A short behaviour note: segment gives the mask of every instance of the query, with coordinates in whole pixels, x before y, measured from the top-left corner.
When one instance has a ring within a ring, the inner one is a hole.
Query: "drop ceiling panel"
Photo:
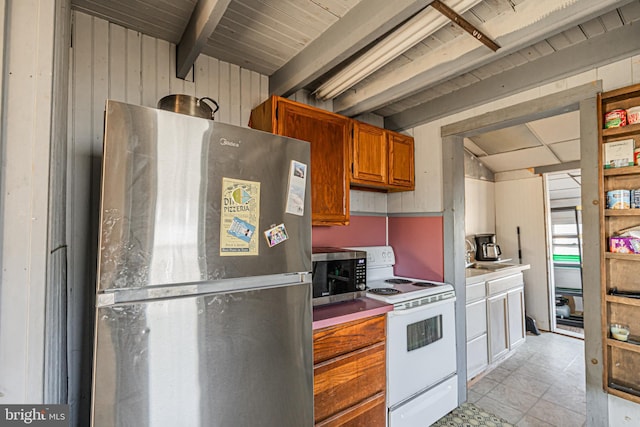
[[[550,200],[567,199],[572,199],[577,198],[578,200],[581,196],[581,189],[579,186],[574,188],[570,189],[550,191],[549,196]]]
[[[503,172],[513,170],[523,169],[541,166],[552,165],[560,163],[556,157],[545,147],[536,147],[482,157],[480,159],[486,166],[494,172]]]
[[[562,174],[559,178],[555,179],[548,179],[548,190],[553,191],[562,190],[575,188],[580,186],[574,179],[569,177],[567,174]]]
[[[568,162],[573,161],[580,160],[580,139],[575,140],[562,142],[554,144],[550,144],[549,147],[559,159],[563,162]]]
[[[527,123],[530,128],[541,140],[544,144],[551,144],[564,141],[579,139],[580,135],[580,115],[578,111],[567,113],[539,120]]]
[[[482,149],[489,155],[506,152],[541,146],[541,143],[525,124],[485,133],[471,137],[472,141]]]
[[[471,140],[468,138],[464,138],[464,145],[465,149],[466,149],[473,154],[478,157],[486,156],[487,154]]]

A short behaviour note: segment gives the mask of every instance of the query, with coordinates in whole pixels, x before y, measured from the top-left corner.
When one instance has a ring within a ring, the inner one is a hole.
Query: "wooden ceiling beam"
[[[466,32],[491,49],[495,52],[501,47],[491,39],[476,28],[469,22],[453,10],[439,0],[435,0],[429,5],[438,11]]]
[[[176,68],[176,77],[183,79],[186,77],[209,38],[215,29],[227,8],[231,0],[199,0],[196,5],[193,11],[188,24],[183,34],[179,43],[176,47],[177,51]]]

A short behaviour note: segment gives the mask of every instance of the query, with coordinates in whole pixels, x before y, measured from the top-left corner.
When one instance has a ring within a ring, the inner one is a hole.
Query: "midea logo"
[[[224,146],[228,146],[239,147],[241,142],[242,141],[237,142],[229,140],[225,138],[221,138],[220,141],[220,145]]]

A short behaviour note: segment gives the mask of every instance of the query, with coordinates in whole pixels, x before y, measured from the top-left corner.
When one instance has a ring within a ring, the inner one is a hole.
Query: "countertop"
[[[386,313],[393,309],[393,305],[364,297],[348,301],[324,305],[313,308],[313,330],[319,329],[364,318]]]
[[[493,270],[474,268],[466,268],[466,285],[469,285],[506,276],[510,274],[514,274],[524,270],[530,269],[530,264],[517,264],[509,263],[504,266],[506,267]],[[499,265],[499,263],[495,263],[494,265]]]

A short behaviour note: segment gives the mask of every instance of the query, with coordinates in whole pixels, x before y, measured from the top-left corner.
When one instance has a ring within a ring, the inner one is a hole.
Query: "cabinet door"
[[[509,338],[510,350],[524,342],[526,335],[524,312],[524,288],[519,288],[508,292],[507,296],[508,300],[508,320]]]
[[[483,299],[476,302],[466,305],[466,337],[467,341],[471,340],[487,332],[486,307],[486,301]]]
[[[487,305],[489,324],[489,346],[490,364],[509,351],[508,332],[508,307],[507,294],[503,293],[487,299]]]
[[[474,339],[467,342],[467,378],[468,380],[485,370],[488,365],[488,357],[487,334],[480,335]]]
[[[388,154],[386,133],[383,129],[364,123],[354,121],[353,156],[353,170],[351,183],[366,186],[378,186],[387,184],[388,174],[387,170],[388,160]]]
[[[350,152],[349,147],[351,122],[348,118],[283,99],[279,99],[276,114],[277,118],[278,134],[303,140],[311,143],[311,155],[312,221],[313,225],[347,225],[349,221],[349,204]]]
[[[390,186],[405,190],[414,190],[414,140],[412,137],[394,132],[388,131],[389,159],[388,181]]]

